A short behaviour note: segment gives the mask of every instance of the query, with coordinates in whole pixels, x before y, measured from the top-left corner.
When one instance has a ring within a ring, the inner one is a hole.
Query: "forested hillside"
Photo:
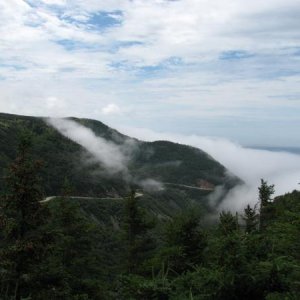
[[[173,212],[172,216],[161,218],[141,206],[144,200],[143,195],[133,190],[125,197],[112,200],[77,198],[73,198],[72,183],[66,178],[62,184],[60,196],[47,201],[43,200],[42,186],[39,175],[43,165],[30,154],[34,140],[27,135],[21,138],[18,148],[16,158],[9,167],[0,199],[0,300],[31,299],[37,300],[48,299],[163,299],[177,300],[204,299],[218,300],[229,299],[265,299],[269,300],[300,299],[300,192],[296,191],[273,199],[274,187],[263,180],[258,190],[258,205],[254,207],[247,206],[243,212],[238,213],[222,212],[213,224],[208,225],[205,221],[205,211],[198,206],[193,206]]]
[[[44,197],[56,195],[60,195],[63,181],[67,178],[72,184],[73,196],[94,197],[101,198],[108,197],[117,198],[127,195],[132,188],[142,189],[145,198],[149,199],[148,203],[152,202],[158,211],[163,210],[163,214],[195,202],[202,206],[207,206],[207,196],[214,191],[215,186],[223,186],[224,194],[220,195],[219,202],[226,192],[240,182],[238,178],[227,175],[226,169],[206,153],[196,148],[164,141],[149,143],[136,140],[125,136],[98,121],[85,119],[73,119],[79,124],[91,129],[96,135],[119,146],[127,140],[135,144],[128,165],[129,171],[133,179],[125,181],[123,176],[109,176],[103,172],[101,165],[91,159],[85,149],[71,140],[65,137],[41,118],[20,116],[5,114],[0,114],[0,190],[2,187],[5,170],[11,161],[15,158],[19,137],[24,130],[28,131],[32,137],[32,157],[42,161],[41,176],[43,184]],[[150,179],[159,182],[165,188],[162,190],[143,189],[143,185],[136,184]],[[204,189],[192,189],[194,187],[204,187]]]

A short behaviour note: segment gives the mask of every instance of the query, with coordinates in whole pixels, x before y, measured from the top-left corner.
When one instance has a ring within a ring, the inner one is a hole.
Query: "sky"
[[[132,0],[0,0],[0,112],[57,117],[73,116],[97,119],[113,127],[144,129],[175,134],[220,137],[245,145],[270,146],[300,146],[300,0],[290,0]]]

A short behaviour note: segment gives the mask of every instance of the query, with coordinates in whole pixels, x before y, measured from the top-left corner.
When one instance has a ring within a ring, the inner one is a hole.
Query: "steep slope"
[[[121,176],[109,176],[101,172],[101,165],[87,159],[87,152],[79,145],[62,135],[55,129],[47,124],[43,118],[21,116],[6,114],[0,114],[0,178],[0,189],[3,185],[3,177],[5,173],[5,169],[15,157],[20,134],[25,129],[31,132],[33,137],[33,157],[43,160],[44,166],[41,175],[46,196],[60,195],[63,180],[67,177],[72,184],[74,196],[117,197],[126,195],[132,186],[136,186],[138,182],[153,180],[159,181],[166,188],[162,191],[147,189],[143,191],[145,202],[148,202],[151,209],[166,213],[171,210],[178,209],[191,203],[207,203],[207,196],[214,191],[215,187],[221,185],[225,187],[225,191],[233,187],[240,180],[228,176],[225,168],[207,154],[199,149],[166,141],[144,142],[132,139],[112,129],[97,120],[71,118],[80,124],[93,130],[95,134],[119,145],[129,139],[135,143],[135,149],[128,166],[134,180],[126,180]]]

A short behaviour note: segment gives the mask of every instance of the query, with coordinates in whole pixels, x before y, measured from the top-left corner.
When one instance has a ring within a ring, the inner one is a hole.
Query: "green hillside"
[[[208,197],[213,192],[216,186],[223,185],[225,194],[232,186],[239,183],[239,179],[227,177],[225,168],[199,149],[163,141],[148,143],[137,141],[134,154],[128,166],[132,180],[104,175],[98,163],[85,164],[87,155],[82,147],[65,138],[39,118],[3,115],[0,122],[1,148],[1,163],[2,178],[0,198],[0,300],[25,299],[43,300],[48,299],[86,300],[133,299],[159,299],[178,300],[203,299],[214,300],[233,299],[260,300],[299,299],[300,292],[299,243],[299,192],[295,191],[273,200],[274,186],[262,180],[259,189],[259,207],[246,207],[244,212],[234,213],[223,211],[213,223],[207,219]],[[121,145],[128,138],[99,122],[91,120],[73,119],[92,129],[96,134]],[[159,180],[166,187],[162,190],[143,189],[138,183],[147,178]],[[33,150],[29,138],[18,139],[24,128],[32,134]],[[35,159],[42,159],[44,163],[41,176]],[[137,188],[135,192],[129,192],[132,187]],[[44,186],[46,192],[43,196],[41,191]]]
[[[136,148],[130,161],[128,167],[134,180],[127,182],[121,177],[103,175],[100,164],[94,163],[86,163],[87,152],[79,145],[61,135],[58,131],[47,124],[43,118],[32,117],[4,114],[0,114],[0,176],[1,180],[0,186],[2,186],[6,168],[16,155],[19,137],[25,129],[31,133],[33,140],[33,154],[34,158],[42,160],[43,164],[41,175],[45,196],[60,195],[63,182],[67,177],[72,186],[74,196],[87,196],[100,198],[107,197],[121,197],[127,195],[132,187],[142,189],[135,183],[150,178],[163,183],[165,187],[164,191],[156,192],[143,191],[145,201],[152,210],[164,214],[168,214],[177,209],[183,208],[194,202],[206,206],[207,202],[207,197],[213,190],[215,186],[222,185],[227,191],[240,181],[236,178],[227,177],[225,168],[206,153],[198,149],[188,146],[165,141],[145,142],[135,140]],[[126,140],[130,138],[112,129],[98,121],[87,119],[81,119],[71,118],[75,121],[93,130],[95,134],[117,144],[121,144]],[[210,190],[199,190],[191,188],[201,186],[201,182],[210,185]]]

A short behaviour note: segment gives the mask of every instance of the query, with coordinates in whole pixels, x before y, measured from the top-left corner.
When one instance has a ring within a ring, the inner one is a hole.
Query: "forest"
[[[143,197],[138,197],[134,189],[115,206],[110,207],[111,210],[118,209],[119,221],[113,222],[114,226],[108,226],[106,221],[100,222],[89,214],[79,200],[72,199],[72,182],[66,177],[62,183],[60,196],[47,201],[43,201],[43,185],[40,174],[44,163],[31,155],[32,139],[28,136],[23,136],[19,143],[16,157],[5,174],[5,184],[1,191],[0,214],[0,300],[81,299],[163,299],[177,300],[216,299],[265,299],[269,300],[300,299],[300,191],[294,191],[285,195],[273,198],[275,187],[262,179],[258,188],[257,205],[253,207],[248,205],[242,213],[225,211],[208,215],[207,211],[191,205],[170,217],[158,218],[142,207]],[[96,203],[94,210],[100,209],[101,205]]]

